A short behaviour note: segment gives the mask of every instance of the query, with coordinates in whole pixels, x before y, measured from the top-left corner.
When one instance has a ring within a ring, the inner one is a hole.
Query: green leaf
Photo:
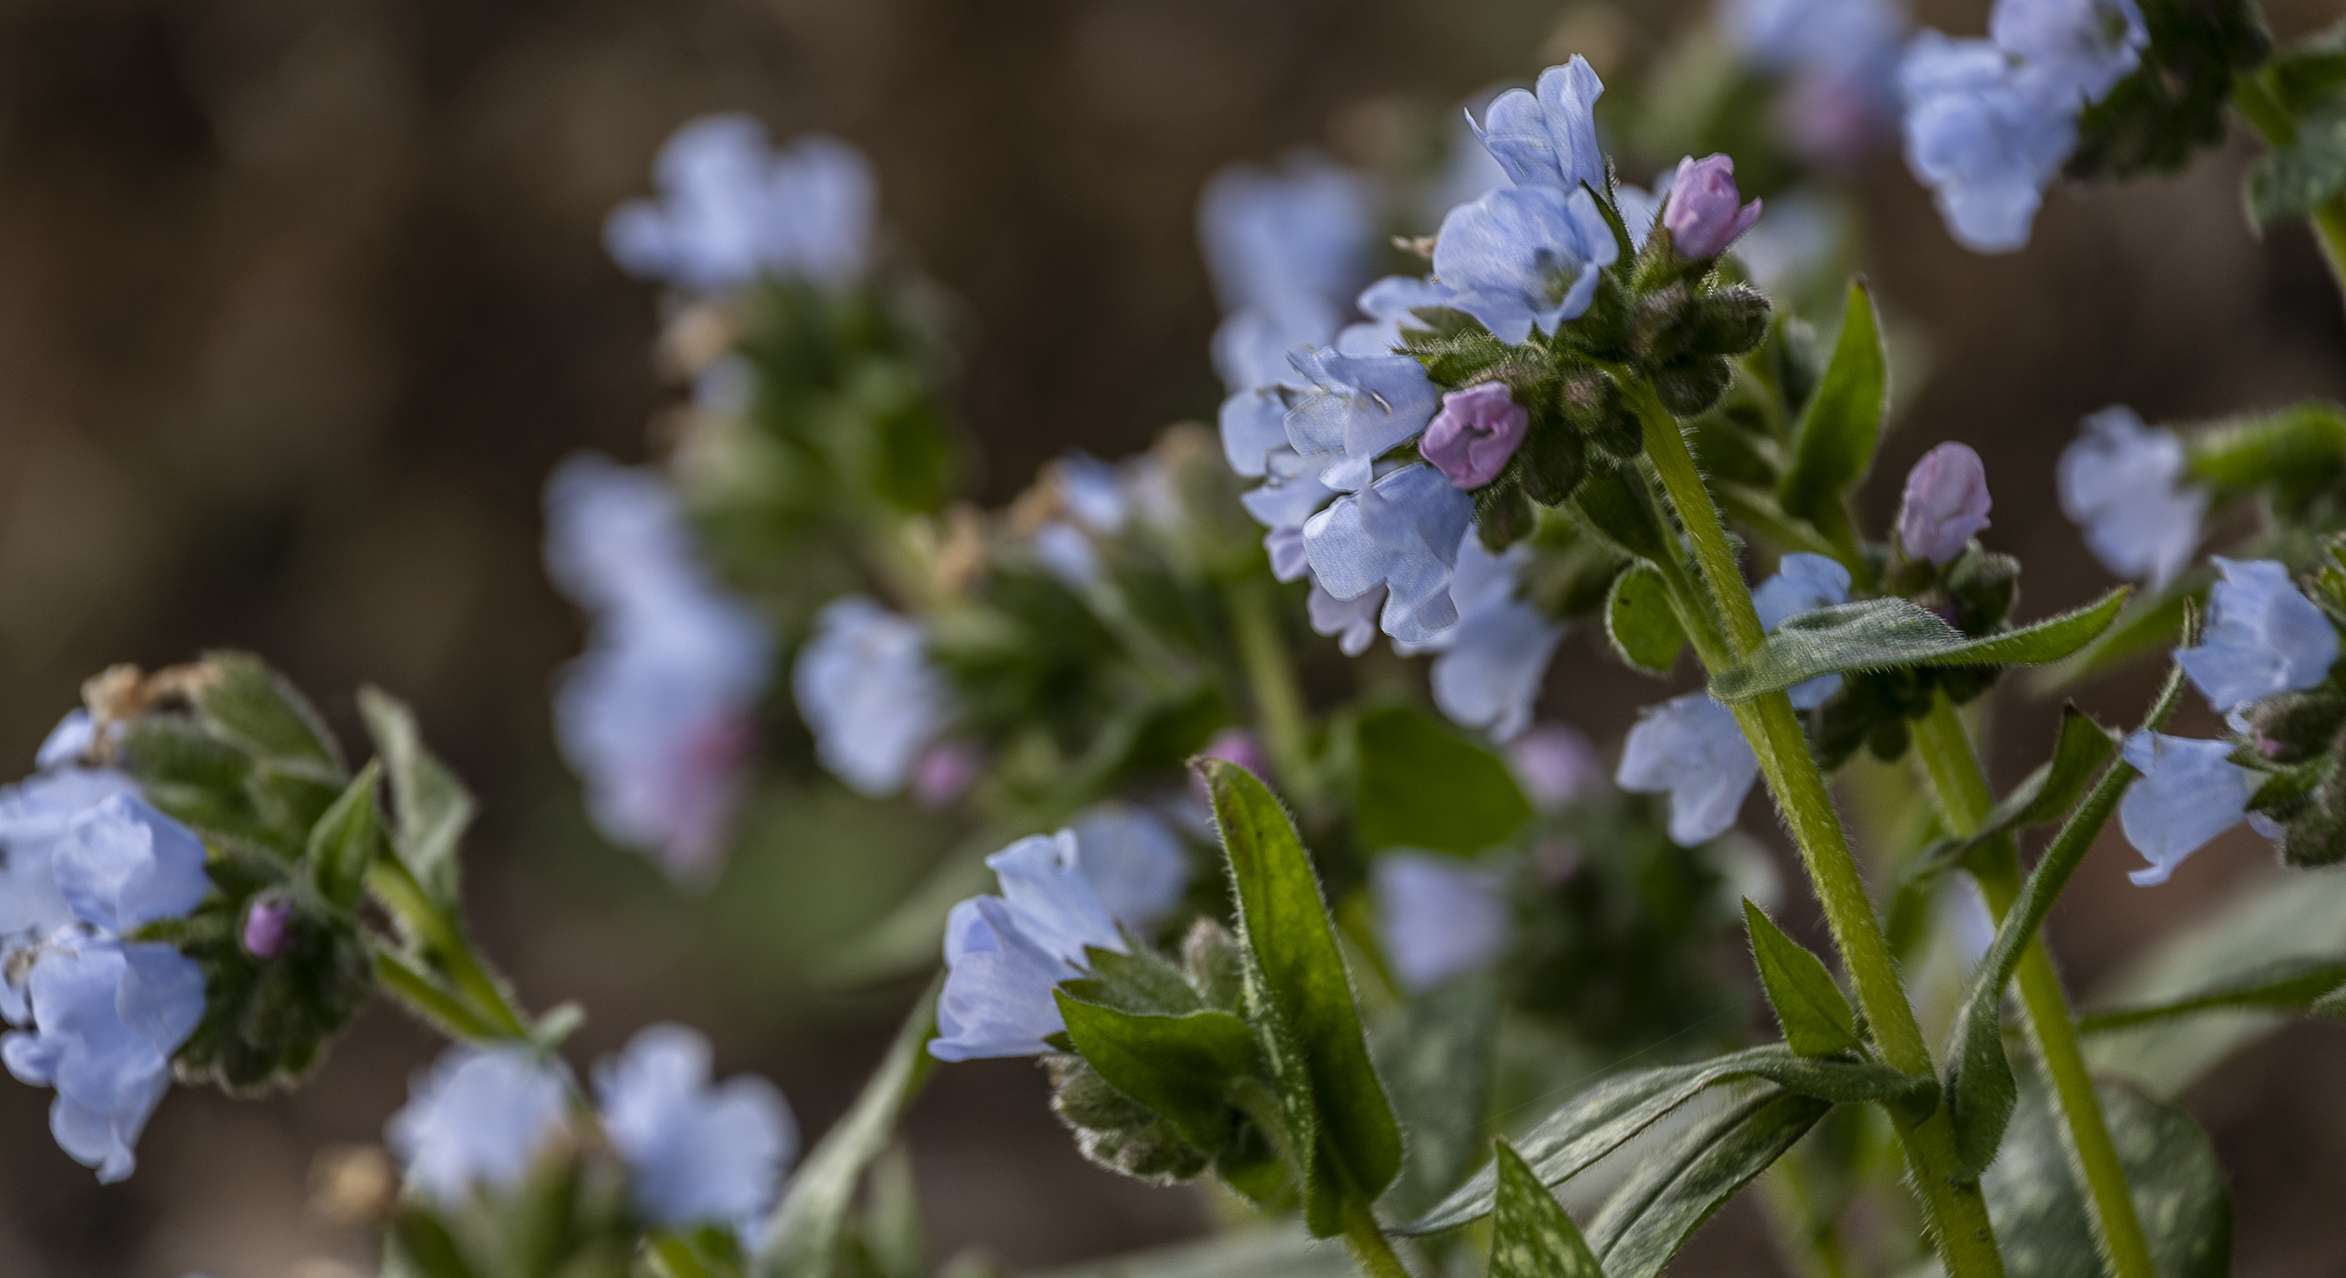
[[[2029,875],[1980,964],[1951,1030],[1947,1090],[1957,1155],[1957,1176],[1975,1181],[1995,1157],[2017,1102],[2017,1086],[2003,1043],[2001,1016],[2005,988],[2059,895],[2111,817],[2138,772],[2121,759],[2113,760],[2056,834]],[[2144,731],[2162,728],[2179,701],[2183,680],[2181,667],[2175,666],[2143,723]]]
[[[1357,1271],[1345,1249],[1326,1245],[1289,1226],[1277,1228],[1240,1229],[1209,1238],[1050,1271],[1038,1278],[1357,1278]]]
[[[1426,710],[1404,703],[1389,703],[1364,710],[1353,721],[1356,768],[1356,838],[1363,853],[1406,848],[1471,856],[1511,841],[1532,818],[1532,810],[1506,761],[1493,750]]]
[[[1742,1050],[1702,1062],[1621,1073],[1604,1080],[1565,1103],[1512,1142],[1548,1186],[1562,1184],[1708,1088],[1753,1079],[1771,1083],[1790,1093],[1836,1103],[1876,1102],[1925,1110],[1936,1103],[1936,1085],[1878,1064],[1803,1058],[1780,1044]],[[1496,1170],[1486,1167],[1431,1212],[1397,1231],[1407,1234],[1435,1233],[1474,1221],[1492,1210]]]
[[[925,1084],[934,1063],[925,1046],[934,1033],[940,979],[934,982],[910,1011],[890,1049],[849,1110],[842,1116],[791,1177],[784,1197],[762,1229],[766,1257],[758,1269],[759,1278],[830,1278],[838,1256],[843,1224],[864,1171],[889,1147],[904,1111]]]
[[[2089,786],[2119,751],[2119,738],[2072,704],[2065,706],[2052,756],[1991,808],[1978,831],[1971,835],[1942,839],[1923,849],[1916,857],[1917,867],[1944,867],[1985,841],[2060,820],[2083,799]]]
[[[1054,992],[1074,1048],[1110,1085],[1173,1125],[1189,1143],[1210,1154],[1228,1144],[1236,1116],[1229,1098],[1232,1083],[1260,1072],[1252,1030],[1238,1015],[1212,1008],[1177,1014],[1134,1013],[1083,1000],[1064,987]]]
[[[326,900],[347,910],[364,895],[367,871],[384,845],[384,830],[376,796],[381,771],[379,762],[371,762],[325,812],[309,834],[305,857],[315,883]]]
[[[1604,543],[1635,559],[1656,562],[1671,553],[1675,532],[1661,523],[1655,510],[1622,467],[1599,466],[1575,492],[1571,504],[1577,523]]]
[[[1779,484],[1779,496],[1787,513],[1810,519],[1837,515],[1843,500],[1867,475],[1878,447],[1887,405],[1888,373],[1884,345],[1867,285],[1862,279],[1853,282],[1847,295],[1842,325],[1831,359],[1803,410],[1793,435],[1791,459]]]
[[[1401,1161],[1401,1133],[1372,1062],[1352,989],[1318,878],[1289,816],[1266,787],[1244,769],[1216,759],[1196,765],[1210,792],[1217,827],[1228,859],[1242,944],[1250,960],[1248,1012],[1288,1103],[1295,1106],[1294,1084],[1304,1082],[1320,1133],[1319,1144],[1338,1169],[1345,1188],[1364,1203],[1373,1201],[1397,1176]],[[1315,1234],[1332,1234],[1341,1224],[1319,1209],[1316,1175],[1307,1198]],[[1292,1053],[1299,1070],[1281,1062]]]
[[[339,784],[346,771],[338,746],[315,708],[288,682],[255,656],[236,652],[207,653],[190,685],[189,697],[199,717],[217,736],[250,752],[262,763],[314,779]]]
[[[1432,1205],[1465,1178],[1487,1148],[1500,1020],[1500,981],[1496,972],[1484,971],[1452,981],[1414,997],[1377,1025],[1371,1046],[1408,1139],[1401,1181],[1383,1202],[1385,1212],[1405,1217]]]
[[[2328,102],[2298,118],[2296,138],[2263,154],[2249,170],[2245,192],[2249,216],[2260,229],[2308,215],[2346,190],[2346,98]]]
[[[475,801],[463,785],[424,745],[414,716],[406,705],[376,688],[367,687],[358,692],[359,709],[387,772],[394,807],[395,843],[401,857],[417,878],[443,900],[453,899],[456,890],[458,846],[475,813]]]
[[[2276,55],[2263,71],[2280,102],[2292,112],[2302,112],[2327,99],[2346,94],[2346,20],[2308,37]]]
[[[1655,1278],[1690,1236],[1737,1192],[1786,1153],[1832,1108],[1828,1102],[1771,1090],[1711,1116],[1688,1131],[1665,1152],[1642,1160],[1633,1176],[1611,1198],[1590,1228],[1590,1238],[1612,1278]]]
[[[1765,991],[1782,1027],[1787,1045],[1804,1058],[1828,1056],[1862,1047],[1852,1011],[1823,961],[1780,930],[1756,904],[1745,898],[1743,907],[1753,954]]]
[[[1501,1141],[1494,1151],[1498,1170],[1493,1239],[1488,1270],[1489,1278],[1606,1278],[1605,1272],[1567,1213],[1519,1155]]]
[[[2323,1013],[2346,983],[2346,959],[2326,956],[2305,956],[2280,959],[2225,977],[2176,997],[2091,1013],[2080,1018],[2079,1030],[2090,1035],[2220,1011],[2257,1010],[2285,1012],[2310,1011]]]
[[[1688,640],[1669,599],[1667,588],[1658,570],[1638,563],[1615,577],[1605,608],[1606,633],[1615,651],[1631,668],[1659,676],[1669,675]]]
[[[2164,652],[2171,647],[2189,609],[2203,605],[2216,573],[2204,563],[2185,572],[2153,597],[2137,597],[2107,631],[2070,658],[2033,672],[2029,682],[2031,691],[2040,695],[2051,694],[2104,675],[2150,653]]]
[[[2189,437],[2187,468],[2191,477],[2213,490],[2219,498],[2274,492],[2300,501],[2335,490],[2346,471],[2346,410],[2325,401],[2304,401],[2261,416],[2222,423],[2193,432]]]
[[[2124,607],[2130,588],[2118,587],[2091,605],[1981,639],[1968,636],[1909,600],[1892,596],[1820,609],[1788,618],[1754,651],[1732,666],[1713,675],[1711,695],[1731,704],[1785,689],[1822,674],[1920,667],[1965,667],[2044,664],[2074,653],[2106,629]]]
[[[2095,1095],[2107,1121],[2159,1274],[2164,1278],[2223,1278],[2229,1271],[2233,1217],[2225,1175],[2210,1141],[2188,1114],[2152,1099],[2133,1086],[2102,1079],[2095,1084]],[[2063,1124],[2044,1088],[2033,1081],[2024,1091],[2012,1139],[1981,1182],[2010,1278],[2100,1278],[2103,1274],[2089,1206],[2080,1193],[2065,1144]]]

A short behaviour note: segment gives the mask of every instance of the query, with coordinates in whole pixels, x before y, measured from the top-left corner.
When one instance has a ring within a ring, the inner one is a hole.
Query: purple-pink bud
[[[1268,760],[1253,732],[1240,728],[1228,728],[1216,734],[1200,752],[1203,757],[1218,759],[1243,767],[1260,776],[1268,776],[1269,770]]]
[[[1509,747],[1509,758],[1520,784],[1537,809],[1551,813],[1585,794],[1604,781],[1605,772],[1595,750],[1586,737],[1573,728],[1559,724],[1538,727],[1517,738]]]
[[[1972,448],[1956,441],[1936,445],[1917,462],[1907,478],[1896,530],[1906,554],[1942,567],[1957,557],[1979,531],[1989,526],[1992,504],[1982,460]]]
[[[926,808],[940,808],[949,806],[960,798],[977,779],[983,768],[983,757],[976,747],[965,742],[948,741],[931,747],[916,761],[910,789],[916,801]]]
[[[1763,211],[1759,199],[1743,205],[1734,176],[1733,160],[1724,154],[1714,154],[1701,159],[1683,158],[1673,177],[1662,219],[1676,253],[1691,259],[1714,259],[1755,223]]]
[[[1530,423],[1526,410],[1514,402],[1505,383],[1485,382],[1445,395],[1439,412],[1426,429],[1420,441],[1420,454],[1459,489],[1471,491],[1493,481],[1524,441]]]
[[[248,908],[244,919],[241,937],[243,948],[253,957],[266,960],[276,957],[283,952],[289,937],[294,910],[291,901],[275,896],[264,896],[253,901]]]

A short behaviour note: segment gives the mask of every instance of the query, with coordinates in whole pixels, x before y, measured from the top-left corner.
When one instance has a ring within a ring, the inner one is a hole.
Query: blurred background
[[[162,665],[219,645],[263,652],[352,728],[351,690],[372,680],[414,701],[434,741],[485,801],[467,859],[476,925],[536,1007],[575,997],[593,1013],[571,1055],[587,1061],[654,1019],[687,1021],[717,1040],[720,1069],[773,1077],[817,1136],[849,1100],[912,991],[822,991],[804,977],[827,943],[916,873],[885,832],[922,819],[817,795],[793,796],[706,897],[683,896],[647,863],[596,838],[550,741],[549,676],[580,647],[581,621],[543,579],[539,487],[557,458],[584,446],[639,460],[667,389],[653,367],[657,299],[603,255],[604,212],[647,186],[651,153],[678,122],[709,109],[748,110],[781,134],[827,129],[871,153],[898,246],[956,299],[964,365],[956,404],[987,458],[981,495],[1006,500],[1046,457],[1075,446],[1112,458],[1219,400],[1205,345],[1216,318],[1192,232],[1197,189],[1216,167],[1312,144],[1340,153],[1397,100],[1439,113],[1581,50],[1604,72],[1704,11],[1698,2],[1591,11],[1513,0],[1475,5],[1174,0],[677,0],[673,3],[15,0],[0,20],[0,757],[25,760],[89,674],[116,660]],[[2252,237],[2237,199],[2244,144],[2174,180],[2055,195],[2026,254],[1986,259],[1956,249],[1892,151],[1853,176],[1901,373],[1884,477],[1942,438],[1966,439],[1988,459],[1997,501],[1991,544],[2026,558],[2032,613],[2079,601],[2106,585],[2055,506],[2051,464],[2084,411],[2123,401],[2157,422],[2346,393],[2346,317],[2302,230]],[[263,1105],[177,1091],[148,1130],[135,1179],[103,1192],[45,1137],[46,1093],[0,1085],[0,1273],[16,1278],[301,1274],[320,1259],[371,1269],[373,1241],[306,1206],[318,1151],[373,1139],[435,1047],[423,1031],[379,1007],[366,1013],[311,1087]],[[978,1244],[1015,1267],[1101,1256],[1203,1230],[1203,1201],[1094,1172],[1054,1126],[1032,1067],[1005,1061],[947,1071],[910,1122],[935,1255]],[[2342,1274],[2335,1209],[2346,1178],[2346,1107],[2334,1098],[2346,1028],[2311,1024],[2262,1041],[2186,1096],[2235,1176],[2239,1274]],[[2090,859],[2052,924],[2060,957],[2080,989],[2267,862],[2246,843],[2208,851],[2159,893],[2129,888],[2121,846]],[[1550,707],[1606,740],[1651,690],[1614,681],[1551,690]],[[1761,1273],[1749,1206],[1737,1205],[1681,1263],[1683,1273]],[[2051,720],[2012,687],[1999,726],[2014,781]],[[2141,703],[2149,675],[2089,688],[2083,699],[2115,721]],[[2336,16],[2333,0],[2273,0],[2273,25],[2291,33]],[[1984,4],[1931,4],[1922,21],[1974,32]],[[1869,494],[1877,526],[1897,497],[1886,478]]]

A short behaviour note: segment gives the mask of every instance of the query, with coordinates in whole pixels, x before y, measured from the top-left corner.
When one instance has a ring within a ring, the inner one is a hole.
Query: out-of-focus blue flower
[[[1276,171],[1240,165],[1218,172],[1202,191],[1198,213],[1199,236],[1209,275],[1225,312],[1257,312],[1285,331],[1308,331],[1312,320],[1322,321],[1319,330],[1299,339],[1320,344],[1334,329],[1334,315],[1363,279],[1377,229],[1373,188],[1363,177],[1312,154],[1288,156]]]
[[[655,164],[659,197],[626,203],[613,212],[605,227],[605,245],[616,262],[633,275],[665,281],[694,292],[715,293],[742,287],[763,278],[796,278],[835,288],[856,281],[868,268],[873,236],[875,185],[868,163],[856,149],[834,138],[810,136],[775,150],[762,123],[741,114],[701,117],[680,127],[665,143]]]
[[[1491,156],[1514,182],[1524,186],[1543,185],[1564,192],[1578,191],[1585,185],[1601,193],[1608,188],[1607,162],[1598,140],[1593,111],[1604,85],[1585,58],[1576,55],[1566,64],[1545,69],[1532,90],[1510,89],[1493,101],[1479,124],[1469,112],[1468,123]]]
[[[815,632],[798,656],[792,675],[796,704],[816,739],[817,754],[824,766],[851,788],[876,798],[894,794],[904,786],[916,762],[942,731],[949,714],[950,694],[926,654],[926,636],[919,624],[862,597],[846,597],[827,605],[815,620]]]
[[[1441,408],[1420,439],[1419,453],[1462,490],[1478,489],[1494,480],[1520,447],[1528,433],[1529,415],[1515,400],[1504,382],[1485,382],[1443,395]]]
[[[2012,252],[2024,246],[2045,193],[2076,144],[2077,104],[2067,99],[2057,78],[2014,64],[2006,52],[1986,40],[1954,40],[1935,31],[1923,31],[1909,47],[1900,70],[1908,164],[1918,179],[1932,190],[1936,204],[1958,242],[1978,253]]]
[[[1305,522],[1303,533],[1306,555],[1316,582],[1337,600],[1353,600],[1383,587],[1387,595],[1380,622],[1386,634],[1405,643],[1425,643],[1457,621],[1458,613],[1449,588],[1461,541],[1471,527],[1472,501],[1429,465],[1409,464],[1391,471],[1357,493],[1348,493]]]
[[[1674,173],[1661,219],[1671,234],[1673,248],[1687,259],[1714,259],[1758,221],[1763,207],[1759,199],[1744,203],[1734,177],[1733,159],[1723,154],[1713,154],[1698,160],[1692,157],[1683,158]]]
[[[1074,829],[1020,840],[988,858],[1002,892],[958,903],[948,919],[944,950],[948,973],[938,1004],[938,1035],[928,1046],[933,1057],[948,1061],[1033,1055],[1049,1050],[1044,1040],[1065,1028],[1052,993],[1057,984],[1082,974],[1091,949],[1125,953],[1124,927],[1139,927],[1169,911],[1188,881],[1189,858],[1172,833],[1135,810],[1097,810]]]
[[[1584,313],[1594,295],[1600,272],[1618,258],[1618,244],[1588,190],[1550,186],[1520,186],[1495,190],[1448,213],[1440,227],[1433,258],[1435,276],[1446,291],[1445,303],[1474,317],[1502,341],[1520,345],[1536,329],[1546,334]]]
[[[1405,329],[1425,327],[1415,319],[1416,310],[1447,306],[1447,291],[1437,282],[1418,276],[1391,276],[1378,280],[1361,294],[1356,304],[1366,319],[1345,327],[1334,344],[1343,354],[1357,356],[1386,355],[1399,349]]]
[[[54,852],[54,875],[59,892],[79,921],[116,935],[125,935],[153,922],[185,916],[199,905],[210,890],[202,841],[191,831],[133,794],[116,794],[73,816]]]
[[[1505,889],[1508,876],[1503,868],[1464,861],[1454,857],[1404,851],[1387,851],[1376,858],[1371,869],[1371,885],[1380,939],[1397,981],[1409,993],[1420,994],[1489,965],[1503,955],[1512,938],[1513,920]]]
[[[1899,541],[1908,555],[1942,567],[1960,555],[1978,532],[1988,527],[1992,505],[1984,465],[1976,451],[1961,442],[1948,441],[1934,447],[1917,462],[1906,479],[1897,525]]]
[[[546,558],[551,579],[595,617],[587,651],[560,673],[555,698],[556,727],[565,755],[587,782],[589,809],[604,832],[616,841],[655,852],[673,873],[707,873],[723,851],[742,792],[743,766],[755,739],[755,708],[771,677],[774,641],[760,617],[721,588],[698,560],[675,493],[654,471],[620,467],[601,457],[581,454],[562,463],[548,482]]]
[[[2217,556],[2214,560],[2223,578],[2212,589],[2207,626],[2197,645],[2177,650],[2176,656],[2185,673],[2218,711],[2227,713],[2276,694],[2311,690],[2324,682],[2339,655],[2340,642],[2337,630],[2323,611],[2297,589],[2285,564],[2268,560],[2239,561]]]
[[[1516,778],[1537,810],[1553,813],[1588,793],[1604,778],[1603,763],[1585,735],[1567,725],[1551,723],[1531,729],[1509,743],[1508,757]]]
[[[1775,107],[1779,126],[1803,153],[1820,161],[1854,160],[1883,129],[1895,107],[1895,72],[1908,21],[1901,6],[1889,0],[1726,0],[1723,22],[1731,39],[1751,64],[1790,81]]]
[[[98,746],[100,734],[93,716],[85,709],[75,709],[62,717],[37,749],[35,760],[36,769],[45,772],[74,765],[89,757]]]
[[[796,1152],[796,1123],[780,1093],[764,1079],[746,1076],[711,1085],[711,1049],[704,1035],[677,1025],[658,1025],[638,1032],[621,1054],[598,1064],[593,1075],[603,1129],[629,1170],[629,1197],[641,1218],[654,1226],[747,1225],[772,1205],[782,1173]]]
[[[1753,590],[1753,603],[1763,629],[1771,632],[1788,617],[1847,602],[1852,581],[1848,570],[1830,557],[1805,553],[1783,555],[1776,574]],[[1791,688],[1788,695],[1796,709],[1807,710],[1821,706],[1842,688],[1843,676],[1834,673],[1813,678]]]
[[[21,1028],[0,1039],[0,1060],[20,1082],[56,1089],[50,1115],[52,1136],[69,1156],[96,1171],[102,1184],[121,1181],[135,1169],[135,1142],[171,1083],[171,1057],[200,1021],[205,1006],[203,973],[193,962],[167,945],[133,943],[67,930],[45,941],[24,980],[26,1016],[10,1016]]]
[[[2133,410],[2120,406],[2102,410],[2084,419],[2082,435],[2065,449],[2057,465],[2057,489],[2064,514],[2082,528],[2089,549],[2106,568],[2122,577],[2145,580],[2154,587],[2166,585],[2189,562],[2199,542],[2208,497],[2204,489],[2184,483],[2186,460],[2183,443],[2172,431],[2148,429]]]
[[[2227,743],[2136,731],[2123,742],[2122,759],[2143,775],[2127,790],[2119,811],[2122,832],[2150,864],[2128,875],[2138,887],[2165,883],[2177,866],[2206,843],[2242,821],[2259,784],[2259,775],[2228,760],[2233,748]]]
[[[948,741],[929,747],[916,762],[911,780],[911,791],[916,801],[927,808],[944,808],[957,801],[982,775],[985,759],[977,747],[967,742]]]
[[[1307,617],[1315,633],[1336,640],[1340,651],[1347,656],[1360,656],[1373,644],[1378,628],[1378,619],[1386,599],[1386,591],[1379,587],[1349,599],[1340,599],[1315,583],[1307,595]]]
[[[1562,623],[1546,615],[1519,594],[1519,574],[1530,556],[1528,547],[1519,545],[1494,555],[1470,532],[1460,544],[1450,592],[1459,613],[1459,621],[1435,640],[1439,652],[1429,673],[1434,701],[1446,716],[1463,726],[1479,729],[1498,741],[1511,740],[1527,728],[1549,664],[1565,633]]]
[[[1310,388],[1293,399],[1282,421],[1287,441],[1307,464],[1319,466],[1318,481],[1340,491],[1357,491],[1369,484],[1376,459],[1420,434],[1434,416],[1442,393],[1417,360],[1407,356],[1348,356],[1329,346],[1295,357],[1294,366],[1310,383]]]
[[[54,852],[65,839],[72,819],[110,798],[136,794],[136,786],[126,775],[109,770],[70,768],[41,772],[0,790],[0,957],[13,941],[38,937],[76,920],[58,886]],[[5,982],[0,982],[0,1006],[5,1004]]]
[[[438,1205],[450,1208],[463,1206],[475,1192],[507,1189],[519,1182],[542,1152],[566,1129],[569,1106],[567,1076],[558,1064],[523,1046],[466,1046],[447,1050],[430,1069],[413,1077],[408,1102],[390,1118],[386,1128],[387,1145],[405,1167],[409,1184]]]
[[[1989,36],[2000,49],[2046,74],[2082,102],[2097,101],[2137,67],[2148,33],[2134,0],[1997,0],[1990,12]]]
[[[1702,691],[1673,698],[1645,709],[1629,732],[1615,778],[1620,787],[1633,792],[1667,794],[1669,802],[1668,832],[1673,842],[1690,847],[1712,840],[1729,830],[1759,773],[1758,761],[1731,712]]]

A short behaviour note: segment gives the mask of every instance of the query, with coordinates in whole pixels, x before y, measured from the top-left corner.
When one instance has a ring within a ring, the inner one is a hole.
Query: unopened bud
[[[1928,451],[1908,473],[1897,528],[1900,543],[1908,555],[1943,567],[1961,554],[1978,532],[1989,526],[1992,504],[1982,460],[1970,446],[1950,440]]]
[[[1714,259],[1756,222],[1763,208],[1758,199],[1742,205],[1732,159],[1722,153],[1700,159],[1683,158],[1674,175],[1661,223],[1670,234],[1673,248],[1682,256],[1694,259]]]

